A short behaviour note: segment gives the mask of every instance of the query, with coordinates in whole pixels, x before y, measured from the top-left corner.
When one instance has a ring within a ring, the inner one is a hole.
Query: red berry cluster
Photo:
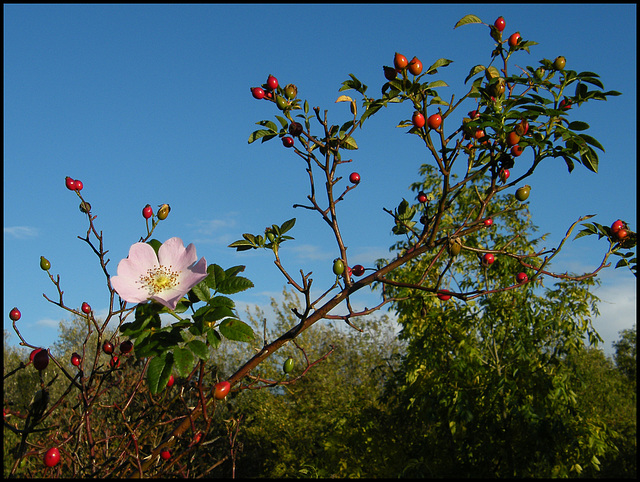
[[[74,180],[74,179],[68,176],[65,179],[65,183],[66,187],[70,190],[74,190],[79,191],[83,189],[83,185],[82,181],[78,180]]]

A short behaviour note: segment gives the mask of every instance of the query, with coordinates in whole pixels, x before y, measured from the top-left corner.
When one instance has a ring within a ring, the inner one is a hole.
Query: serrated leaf
[[[222,306],[232,309],[236,306],[233,300],[225,296],[218,295],[210,299],[207,306],[210,308],[214,308]]]
[[[218,284],[224,280],[226,276],[225,272],[218,264],[212,264],[207,267],[207,271],[208,275],[205,281],[210,288],[214,290],[218,290],[217,289]]]
[[[210,296],[210,291],[208,286],[207,286],[205,281],[203,280],[192,288],[193,293],[195,294],[198,299],[202,301],[206,301],[209,300]]]
[[[218,284],[217,288],[217,292],[224,294],[234,294],[245,290],[253,287],[255,285],[249,279],[242,277],[234,277],[232,278],[227,278],[222,282]]]
[[[211,308],[206,312],[202,318],[205,323],[209,324],[213,324],[218,321],[228,317],[235,317],[233,310],[226,306],[218,306]]]
[[[463,18],[458,21],[454,27],[454,29],[464,25],[480,23],[482,23],[481,19],[474,15],[470,14],[463,17]]]
[[[157,356],[151,359],[148,366],[147,373],[147,381],[152,394],[156,394],[163,390],[166,386],[172,371],[173,365],[173,354],[170,352],[163,356]]]
[[[206,344],[200,340],[192,340],[186,344],[192,352],[199,358],[202,360],[207,360],[209,356],[208,349]]]
[[[225,277],[230,277],[235,276],[239,273],[244,271],[246,267],[243,265],[238,265],[233,267],[225,269]]]
[[[207,339],[210,345],[211,346],[215,349],[216,348],[220,345],[221,341],[221,337],[219,333],[215,330],[211,329],[206,332]]]
[[[221,334],[227,338],[234,341],[249,342],[255,340],[255,334],[249,325],[236,318],[228,318],[220,323],[219,328]]]
[[[194,365],[194,359],[193,355],[191,351],[185,348],[178,348],[173,351],[174,357],[174,365],[179,376],[184,377],[188,376]]]

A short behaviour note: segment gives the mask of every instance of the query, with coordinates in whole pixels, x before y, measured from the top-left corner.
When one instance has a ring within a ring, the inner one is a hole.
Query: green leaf
[[[207,360],[209,356],[208,351],[207,345],[203,342],[199,340],[193,340],[189,342],[188,341],[187,345],[192,352],[199,358],[202,360]]]
[[[236,316],[232,309],[226,306],[219,306],[210,308],[203,314],[202,320],[206,323],[214,323],[225,318],[230,317],[234,317]]]
[[[228,278],[218,284],[217,288],[217,292],[224,294],[234,294],[248,289],[253,287],[255,285],[250,280],[244,277],[235,277],[231,278]]]
[[[486,67],[482,65],[476,65],[470,70],[469,74],[465,79],[464,83],[466,84],[468,81],[470,79],[479,73],[485,71]]]
[[[276,115],[275,117],[277,118],[281,125],[283,129],[286,129],[288,126],[288,121],[286,118]]]
[[[434,71],[440,67],[446,66],[452,63],[454,61],[443,58],[440,58],[433,64],[429,67],[425,73],[429,73]]]
[[[589,144],[599,149],[604,152],[605,150],[601,144],[594,138],[586,134],[579,134],[579,137]]]
[[[266,136],[271,136],[271,138],[275,136],[273,134],[271,131],[265,130],[257,130],[250,135],[248,140],[248,144],[250,144],[257,140]]]
[[[147,381],[152,394],[156,394],[165,388],[171,374],[173,366],[173,354],[169,351],[166,355],[154,357],[149,363],[147,374]]]
[[[572,121],[574,122],[569,123],[568,128],[572,130],[580,131],[589,129],[590,125],[585,122],[579,121]]]
[[[193,368],[194,364],[194,359],[193,355],[191,351],[185,348],[178,348],[173,351],[174,357],[174,364],[179,376],[183,377],[187,377]]]
[[[262,120],[264,121],[259,121],[257,124],[268,128],[271,132],[272,133],[277,133],[277,128],[276,124],[272,121],[268,120]]]
[[[236,247],[237,251],[242,251],[251,249],[255,249],[257,248],[254,243],[252,243],[246,240],[238,240],[227,246],[235,249]]]
[[[292,218],[292,219],[285,221],[280,227],[280,234],[283,234],[287,232],[291,229],[292,229],[295,224],[296,220],[296,218]]]
[[[228,318],[220,323],[219,327],[220,333],[230,340],[236,341],[249,342],[255,340],[255,334],[249,325],[236,318]]]
[[[345,137],[347,138],[342,139],[342,145],[345,149],[352,150],[357,150],[358,148],[356,141],[350,136]]]
[[[218,347],[220,345],[221,341],[221,337],[219,333],[215,330],[211,329],[206,332],[208,342],[214,349]]]
[[[474,15],[470,14],[463,17],[463,18],[458,21],[454,27],[454,29],[464,25],[471,24],[482,23],[481,19]]]
[[[208,275],[205,281],[210,288],[214,290],[218,290],[217,289],[218,284],[224,280],[226,276],[225,272],[219,265],[215,264],[210,264],[207,268]]]
[[[239,273],[244,271],[246,267],[243,265],[239,265],[232,267],[225,270],[225,277],[231,277],[235,276]]]
[[[437,81],[432,82],[427,85],[427,88],[432,89],[430,88],[443,87],[448,87],[448,84],[445,82],[441,80],[437,80]]]
[[[373,103],[368,106],[363,114],[360,119],[360,124],[361,126],[365,119],[374,114],[384,105],[381,103]]]
[[[589,151],[585,153],[581,153],[581,161],[583,165],[596,174],[598,171],[598,157],[596,153],[589,147]]]
[[[136,308],[134,322],[124,323],[120,328],[120,332],[125,336],[131,338],[135,338],[139,337],[141,332],[154,328],[159,329],[161,326],[161,321],[159,315],[159,308],[156,304],[148,303],[140,303]]]
[[[205,301],[209,300],[210,296],[210,292],[209,288],[204,280],[203,280],[192,288],[193,292],[198,298],[201,301]]]

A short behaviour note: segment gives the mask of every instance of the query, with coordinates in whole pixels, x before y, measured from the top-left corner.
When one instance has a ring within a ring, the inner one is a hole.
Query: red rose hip
[[[60,460],[60,454],[58,448],[54,447],[46,451],[44,458],[44,462],[47,467],[52,467],[58,464]]]
[[[49,363],[49,355],[47,350],[42,349],[36,353],[33,358],[33,364],[36,369],[40,371],[45,369]]]
[[[230,383],[227,381],[223,381],[218,383],[217,383],[214,388],[214,396],[215,398],[220,400],[225,398],[229,392],[230,388]]]
[[[263,89],[260,87],[255,87],[251,89],[252,95],[254,98],[259,100],[264,98],[265,97],[265,93]]]
[[[142,213],[143,217],[146,219],[148,219],[152,217],[153,215],[153,211],[152,207],[148,204],[143,208]]]
[[[279,84],[277,78],[271,75],[269,75],[269,76],[266,83],[267,87],[271,90],[276,90]]]
[[[482,258],[482,262],[483,266],[488,266],[492,264],[495,260],[495,258],[493,254],[491,253],[486,253]]]
[[[350,174],[349,178],[350,182],[354,184],[358,184],[359,183],[361,178],[360,177],[359,173],[355,172],[354,172]]]
[[[17,309],[19,308],[15,307],[10,311],[9,316],[12,321],[18,321],[21,317],[21,312]]]
[[[434,114],[430,116],[429,117],[427,121],[428,126],[432,129],[438,129],[440,126],[442,122],[442,118],[440,114]]]

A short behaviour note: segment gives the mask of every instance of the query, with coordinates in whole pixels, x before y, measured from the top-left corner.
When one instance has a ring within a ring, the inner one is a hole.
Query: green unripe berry
[[[293,369],[294,364],[294,360],[293,357],[288,357],[288,359],[284,362],[283,367],[284,374],[285,373],[290,373]]]
[[[169,213],[171,208],[168,204],[163,204],[159,209],[157,213],[158,220],[162,220],[166,219]]]
[[[342,275],[344,272],[344,268],[345,270],[344,262],[340,259],[338,258],[334,260],[333,267],[333,272],[338,276]]]
[[[281,110],[285,110],[289,104],[287,100],[283,97],[282,96],[276,95],[276,103],[279,109]]]
[[[556,58],[553,65],[554,69],[558,70],[562,70],[564,69],[566,64],[566,60],[565,57],[561,56],[560,56]]]
[[[42,256],[40,258],[40,265],[41,269],[46,271],[50,269],[51,265],[51,263],[47,259]]]
[[[285,86],[285,94],[287,98],[287,99],[292,100],[297,96],[297,87],[293,84],[289,84]]]
[[[530,191],[530,186],[528,185],[524,185],[526,186],[521,187],[517,190],[515,195],[518,200],[520,201],[524,201],[529,197]]]

